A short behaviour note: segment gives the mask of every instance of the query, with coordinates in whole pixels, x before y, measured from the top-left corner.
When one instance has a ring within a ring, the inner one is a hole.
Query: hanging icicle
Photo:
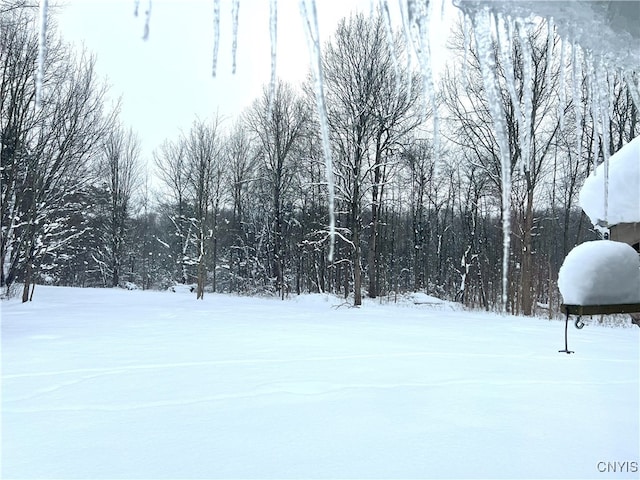
[[[640,111],[640,88],[637,82],[638,75],[634,72],[628,70],[623,72],[623,77],[627,86],[633,102],[636,108],[636,110]]]
[[[557,108],[557,114],[559,121],[560,129],[563,130],[564,126],[564,114],[566,103],[566,83],[565,79],[566,63],[565,57],[566,55],[566,47],[569,41],[565,39],[561,43],[559,67],[559,85],[558,83],[559,100]],[[574,44],[572,48],[576,48]]]
[[[36,84],[35,88],[36,92],[35,101],[35,106],[38,111],[41,106],[43,93],[45,68],[47,49],[47,31],[48,9],[48,0],[41,0],[39,8],[39,26],[38,49],[38,62],[36,76]]]
[[[461,77],[463,88],[463,90],[467,90],[469,84],[468,75],[468,57],[471,47],[471,21],[468,15],[463,12],[463,21],[462,26],[463,32],[463,59]]]
[[[335,191],[331,147],[329,133],[329,125],[325,100],[321,48],[315,0],[300,0],[299,5],[311,60],[311,67],[321,132],[322,143],[325,162],[325,173],[327,181],[329,212],[329,231],[330,245],[328,258],[329,262],[333,262],[336,235],[335,224]]]
[[[270,24],[271,58],[271,69],[269,93],[269,105],[268,109],[271,113],[276,90],[276,72],[277,50],[277,14],[278,0],[270,0],[270,19],[269,24]]]
[[[399,8],[401,16],[402,24],[402,29],[404,33],[405,44],[407,45],[407,49],[411,44],[411,39],[410,28],[406,4],[405,0],[399,0]],[[412,55],[407,51],[407,60],[406,69],[408,73],[413,71],[412,59]],[[409,81],[407,91],[407,103],[410,99],[412,94],[412,83],[413,82]]]
[[[503,312],[507,312],[508,290],[508,281],[511,227],[510,223],[511,201],[511,165],[506,127],[506,122],[502,108],[502,101],[496,71],[497,67],[494,52],[494,42],[492,36],[494,29],[491,20],[491,15],[488,9],[484,8],[474,13],[472,18],[479,61],[488,104],[494,126],[499,151],[501,171],[502,203],[503,250],[502,267],[502,296]]]
[[[216,76],[217,65],[220,37],[220,0],[214,0],[213,23],[213,34],[212,75],[215,79]]]
[[[587,82],[587,100],[589,111],[593,124],[594,147],[593,150],[593,163],[594,167],[599,166],[599,158],[601,146],[600,144],[601,138],[601,134],[599,118],[599,105],[597,85],[595,81],[595,72],[592,55],[588,52],[585,56],[585,63]],[[598,173],[594,168],[594,176]]]
[[[143,34],[143,40],[148,40],[150,32],[150,23],[152,7],[152,0],[149,0],[148,3],[147,8],[145,12],[145,22]]]
[[[608,228],[609,174],[609,159],[610,155],[609,144],[609,139],[610,107],[609,105],[610,95],[607,68],[600,58],[597,65],[594,65],[595,80],[596,86],[596,97],[598,105],[599,118],[594,120],[601,123],[601,130],[602,138],[601,145],[604,167],[604,224]]]
[[[522,112],[515,76],[515,66],[513,62],[514,43],[513,36],[513,31],[514,25],[512,19],[493,15],[494,21],[496,26],[496,30],[499,58],[505,78],[505,84],[510,97],[511,103],[514,110],[514,116],[517,123],[521,124],[526,114]],[[522,127],[518,129],[518,142],[521,147],[521,153],[519,163],[520,171],[523,173],[528,166],[527,160],[529,156],[526,127]],[[523,90],[526,84],[523,80]]]
[[[554,20],[552,16],[547,19],[547,47],[546,56],[547,56],[545,85],[547,89],[551,89],[551,84],[552,78],[551,74],[552,70],[552,62],[555,39],[555,33]]]
[[[232,74],[235,75],[236,71],[237,61],[236,63],[237,53],[238,32],[239,20],[239,16],[240,0],[233,0],[232,9]]]
[[[523,109],[523,114],[518,120],[522,119],[521,151],[520,170],[526,172],[530,171],[531,161],[531,133],[533,129],[531,114],[533,110],[532,96],[533,84],[532,61],[532,53],[529,35],[530,28],[526,21],[518,20],[516,26],[519,35],[522,63],[522,85]]]
[[[436,93],[433,80],[432,63],[429,33],[429,28],[431,8],[431,3],[427,0],[407,0],[408,24],[414,38],[413,44],[418,57],[423,83],[423,88],[425,96],[425,106],[423,114],[426,119],[427,115],[427,109],[426,105],[430,104],[432,111],[434,133],[433,131],[434,156],[438,157],[440,148],[439,141],[439,117],[437,109]]]
[[[402,81],[400,68],[397,53],[395,46],[394,37],[388,2],[387,0],[382,0],[379,6],[385,28],[389,50],[391,53],[396,82],[395,96],[397,102],[399,98],[401,90],[401,83]]]
[[[582,153],[582,107],[583,103],[582,98],[582,79],[581,58],[578,57],[577,45],[574,44],[572,50],[572,99],[576,122],[576,148],[578,161],[580,161]]]

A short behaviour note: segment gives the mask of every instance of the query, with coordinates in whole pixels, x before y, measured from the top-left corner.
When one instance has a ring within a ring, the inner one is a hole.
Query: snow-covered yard
[[[208,294],[202,302],[184,293],[38,287],[33,303],[22,305],[13,300],[2,304],[2,478],[148,478],[638,478],[640,465],[639,329],[590,326],[580,331],[570,330],[569,343],[575,355],[558,354],[563,345],[564,322],[467,312],[428,302],[392,304],[367,303],[360,309],[336,306],[340,300],[321,295],[300,297],[285,301]]]

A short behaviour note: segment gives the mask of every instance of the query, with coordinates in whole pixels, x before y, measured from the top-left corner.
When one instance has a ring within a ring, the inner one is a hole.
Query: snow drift
[[[580,205],[594,225],[606,220],[609,225],[615,225],[621,223],[629,223],[640,222],[640,137],[636,137],[628,143],[612,156],[609,161],[608,196],[608,207],[607,212],[604,211],[605,191],[604,193],[605,181],[604,163],[598,166],[586,180],[580,192]]]
[[[588,305],[640,303],[640,258],[633,248],[625,243],[605,240],[584,242],[576,247],[567,255],[559,272],[558,285],[565,304]]]

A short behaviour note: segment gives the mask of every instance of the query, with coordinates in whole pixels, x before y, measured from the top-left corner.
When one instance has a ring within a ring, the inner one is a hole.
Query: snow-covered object
[[[440,309],[449,310],[458,310],[462,307],[460,304],[444,300],[427,294],[423,292],[414,292],[407,295],[408,300],[415,305],[423,305]]]
[[[640,222],[640,137],[637,137],[628,143],[609,159],[607,209],[605,213],[605,163],[601,164],[586,180],[580,192],[580,206],[589,217],[594,225],[601,223],[605,221],[610,225],[615,225],[619,223],[631,223]]]
[[[640,303],[640,256],[632,247],[624,243],[606,240],[584,242],[571,250],[565,259],[559,272],[558,285],[565,304],[586,305],[595,305]]]

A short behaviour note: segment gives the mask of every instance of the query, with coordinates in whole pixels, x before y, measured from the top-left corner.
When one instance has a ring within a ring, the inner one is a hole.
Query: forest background
[[[119,108],[109,103],[106,82],[97,75],[95,57],[64,42],[55,28],[49,29],[43,100],[35,109],[35,79],[38,57],[37,10],[23,1],[8,1],[0,7],[2,222],[0,277],[3,292],[10,295],[19,285],[24,302],[30,299],[37,283],[74,286],[167,289],[178,283],[192,285],[199,299],[208,291],[285,297],[305,292],[336,292],[359,306],[363,296],[387,301],[406,291],[421,291],[474,308],[499,309],[502,301],[503,216],[500,148],[469,23],[458,23],[449,41],[449,61],[436,83],[434,102],[424,98],[423,80],[411,59],[403,32],[389,32],[381,16],[353,15],[342,20],[323,48],[324,87],[333,164],[336,226],[335,252],[331,259],[328,188],[312,79],[294,85],[280,79],[234,119],[195,119],[190,129],[165,140],[148,159],[142,156],[139,137],[119,119]],[[520,24],[508,51],[496,44],[494,51],[500,109],[504,114],[511,171],[510,245],[507,308],[511,313],[553,315],[558,309],[557,271],[572,246],[599,236],[578,205],[579,188],[594,167],[640,133],[639,115],[624,75],[607,71],[595,76],[593,59],[560,39],[553,26],[540,19]],[[608,128],[599,126],[605,108]],[[432,131],[437,117],[438,133]]]

